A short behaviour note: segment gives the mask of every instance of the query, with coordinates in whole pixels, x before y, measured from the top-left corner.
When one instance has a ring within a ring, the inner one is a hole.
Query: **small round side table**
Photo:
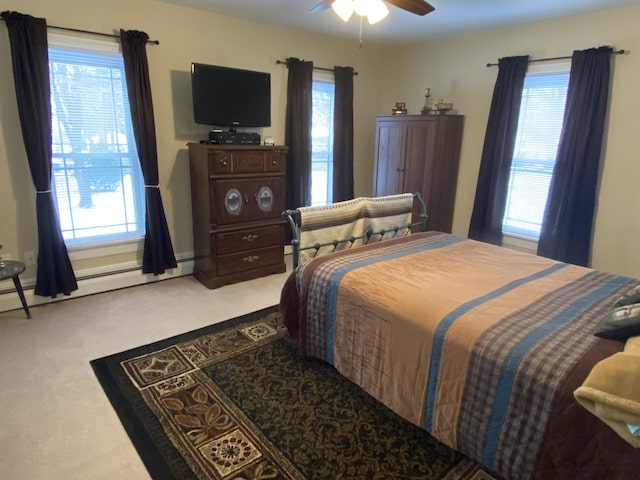
[[[31,315],[25,298],[19,276],[25,269],[25,264],[19,261],[7,260],[0,260],[0,281],[12,278],[17,292],[21,301],[24,310],[28,318],[31,319]]]

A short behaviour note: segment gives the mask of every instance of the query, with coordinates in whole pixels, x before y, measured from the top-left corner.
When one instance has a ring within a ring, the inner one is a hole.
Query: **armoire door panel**
[[[402,188],[404,165],[397,153],[403,149],[403,130],[401,122],[395,121],[388,122],[379,122],[377,129],[377,156],[376,169],[374,173],[374,195],[381,196],[399,193]]]
[[[404,180],[402,190],[404,192],[420,192],[425,199],[432,190],[433,173],[435,160],[434,156],[436,143],[437,123],[430,121],[408,124],[406,128],[405,163]],[[408,161],[408,159],[414,159],[414,161]]]

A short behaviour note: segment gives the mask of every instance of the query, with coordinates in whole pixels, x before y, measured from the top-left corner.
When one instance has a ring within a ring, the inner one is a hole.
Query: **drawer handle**
[[[272,163],[272,165],[276,166],[278,164],[277,160],[273,159],[271,163]]]
[[[260,235],[256,234],[250,234],[243,237],[242,238],[243,241],[252,242],[258,239]]]
[[[221,164],[223,167],[227,167],[228,165],[228,161],[226,158],[221,160]]]
[[[251,256],[243,257],[242,261],[246,263],[253,263],[259,259],[259,256],[257,255],[249,255]]]

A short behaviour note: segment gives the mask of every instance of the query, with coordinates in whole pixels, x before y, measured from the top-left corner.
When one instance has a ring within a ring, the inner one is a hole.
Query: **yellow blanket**
[[[597,363],[583,383],[574,393],[576,400],[590,412],[602,420],[627,442],[636,448],[640,446],[640,336],[628,338],[623,352],[617,353]]]

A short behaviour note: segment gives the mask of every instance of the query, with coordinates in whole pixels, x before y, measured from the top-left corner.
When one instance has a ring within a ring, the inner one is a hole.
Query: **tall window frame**
[[[537,244],[550,184],[556,160],[558,146],[563,124],[567,89],[571,64],[569,60],[561,63],[530,65],[525,78],[519,118],[502,228],[506,244],[517,244],[520,240],[530,244]]]
[[[124,66],[119,44],[111,41],[102,41],[49,33],[48,37],[52,119],[52,186],[63,237],[68,248],[96,247],[140,240],[145,234],[145,209],[144,182],[137,153],[131,121]]]
[[[335,81],[332,73],[314,70],[312,88],[312,125],[311,140],[312,148],[311,189],[311,201],[313,206],[330,204],[333,200],[333,157],[335,90]]]

